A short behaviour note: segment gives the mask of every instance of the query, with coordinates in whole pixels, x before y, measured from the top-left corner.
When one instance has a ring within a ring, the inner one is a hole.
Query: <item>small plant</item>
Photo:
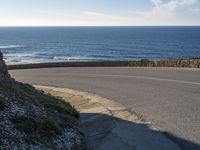
[[[11,121],[15,126],[18,130],[23,132],[30,133],[35,132],[37,129],[37,125],[38,127],[36,120],[34,118],[22,116],[16,116],[12,118]]]
[[[34,133],[35,135],[35,136],[47,138],[51,138],[53,136],[62,132],[62,128],[58,125],[58,123],[51,118],[44,117],[42,118],[34,117],[16,116],[12,118],[11,121],[19,131],[21,131],[30,134]]]
[[[50,112],[52,111],[54,113],[56,111],[61,114],[63,115],[72,116],[76,118],[77,120],[80,116],[79,112],[77,112],[75,108],[74,108],[67,102],[62,98],[60,97],[55,97],[49,94],[44,94],[46,95],[37,100],[40,101],[42,105],[43,104],[45,108],[47,108]]]
[[[41,118],[43,119],[39,119],[38,122],[38,130],[37,130],[40,135],[45,137],[49,138],[54,135],[59,134],[63,131],[62,130],[60,126],[55,122],[57,121],[55,121],[51,118]]]

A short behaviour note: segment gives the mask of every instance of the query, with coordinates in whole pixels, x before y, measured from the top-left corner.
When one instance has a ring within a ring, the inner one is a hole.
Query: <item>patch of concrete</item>
[[[34,85],[35,87],[53,95],[63,97],[67,101],[73,105],[76,109],[80,111],[81,115],[81,120],[86,137],[87,141],[87,146],[89,150],[151,150],[179,150],[180,148],[173,142],[160,132],[156,128],[152,126],[150,122],[145,122],[141,120],[141,117],[128,111],[124,106],[114,101],[103,98],[97,95],[92,94],[75,90],[64,88],[60,88],[50,87],[46,86]]]

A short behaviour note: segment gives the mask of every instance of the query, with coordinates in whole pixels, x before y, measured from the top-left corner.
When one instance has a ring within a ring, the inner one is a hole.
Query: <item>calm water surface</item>
[[[153,60],[172,59],[187,58],[200,57],[200,27],[19,27],[0,27],[0,50],[4,53],[7,64],[35,63],[42,62],[69,61],[82,61],[105,60],[128,60],[149,59]]]

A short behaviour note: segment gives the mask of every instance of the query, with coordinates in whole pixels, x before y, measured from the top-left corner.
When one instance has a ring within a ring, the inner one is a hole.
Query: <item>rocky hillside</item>
[[[85,149],[84,141],[84,137],[82,133],[79,128],[79,114],[69,103],[65,102],[62,98],[54,97],[49,94],[45,94],[43,91],[39,91],[30,85],[26,84],[20,83],[11,78],[8,72],[4,60],[0,51],[0,149],[54,149],[79,150]]]

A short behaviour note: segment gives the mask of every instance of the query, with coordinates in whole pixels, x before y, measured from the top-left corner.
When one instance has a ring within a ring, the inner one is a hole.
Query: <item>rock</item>
[[[0,52],[0,81],[11,81],[12,80],[10,74],[8,72],[7,65],[6,65],[4,60],[3,59],[3,55],[1,51]]]

